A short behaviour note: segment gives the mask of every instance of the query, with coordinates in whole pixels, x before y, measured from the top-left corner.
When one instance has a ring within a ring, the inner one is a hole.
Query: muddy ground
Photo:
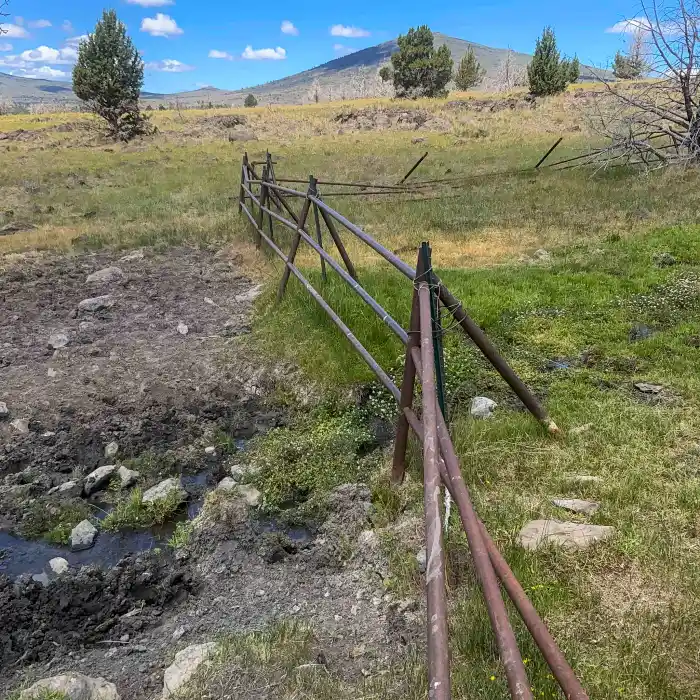
[[[241,271],[235,253],[184,248],[155,252],[14,256],[0,262],[0,399],[8,408],[0,423],[0,547],[0,616],[5,622],[0,633],[0,695],[36,679],[72,670],[114,681],[123,700],[151,698],[159,694],[163,673],[178,649],[228,633],[257,629],[276,619],[297,616],[311,623],[330,669],[351,681],[384,666],[423,629],[411,606],[403,604],[400,615],[381,584],[388,572],[374,535],[363,531],[369,527],[370,492],[360,484],[341,487],[330,502],[327,521],[297,536],[274,531],[238,498],[223,499],[215,512],[201,516],[191,545],[178,551],[142,536],[133,540],[100,533],[94,549],[77,555],[58,545],[33,544],[24,531],[38,512],[53,512],[73,502],[86,504],[85,495],[62,496],[49,490],[70,480],[79,480],[100,465],[141,460],[143,488],[171,475],[183,475],[194,500],[226,474],[236,445],[285,422],[285,412],[267,400],[274,372],[250,360],[240,339],[248,332],[253,302],[259,290]],[[32,580],[57,553],[70,561],[69,574]],[[87,282],[89,274],[115,266],[122,272],[104,273],[108,281]],[[119,444],[117,457],[104,453],[110,442]],[[97,306],[80,302],[103,296]],[[215,456],[204,451],[216,444]]]

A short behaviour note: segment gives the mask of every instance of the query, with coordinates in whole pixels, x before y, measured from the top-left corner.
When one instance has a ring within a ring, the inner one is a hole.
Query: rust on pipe
[[[440,509],[441,481],[438,466],[437,403],[433,367],[434,362],[430,305],[430,293],[427,285],[421,283],[418,290],[421,334],[420,352],[423,378],[423,429],[425,534],[426,538],[426,572],[429,694],[430,700],[447,700],[451,697],[449,663],[449,653],[444,558]]]

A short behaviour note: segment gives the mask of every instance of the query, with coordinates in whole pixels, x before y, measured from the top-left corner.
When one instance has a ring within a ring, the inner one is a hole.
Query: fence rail
[[[523,589],[477,515],[464,480],[438,395],[441,376],[434,311],[441,303],[538,421],[553,435],[559,430],[535,395],[528,388],[434,272],[427,243],[420,247],[417,266],[412,268],[359,227],[324,202],[318,190],[319,181],[310,175],[308,184],[306,192],[280,185],[276,179],[273,158],[268,152],[260,178],[245,154],[242,162],[239,207],[253,227],[257,247],[264,243],[286,264],[278,292],[278,301],[283,298],[290,275],[296,277],[355,349],[398,404],[399,412],[391,478],[395,485],[403,482],[409,430],[413,430],[423,445],[424,483],[427,564],[426,572],[429,699],[448,700],[451,696],[447,605],[440,500],[441,486],[450,494],[459,511],[508,682],[511,697],[520,700],[532,700],[530,685],[498,584],[499,580],[525,623],[568,700],[587,700],[588,696]],[[327,266],[342,279],[405,345],[406,355],[402,385],[400,389],[318,291],[294,264],[302,241],[319,255],[324,281]],[[411,323],[407,332],[361,284],[336,226],[338,223],[408,278],[412,286]],[[288,255],[284,253],[275,240],[274,222],[294,232]],[[343,263],[335,259],[324,247],[322,220]],[[422,383],[420,417],[414,407],[416,379]],[[287,198],[301,199],[301,209],[297,214]],[[315,237],[306,222],[313,220]]]

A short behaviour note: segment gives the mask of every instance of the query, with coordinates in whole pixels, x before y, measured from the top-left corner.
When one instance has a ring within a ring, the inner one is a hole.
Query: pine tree
[[[79,45],[77,62],[73,70],[73,89],[78,98],[86,103],[92,111],[107,121],[109,135],[125,141],[151,130],[146,117],[142,116],[139,107],[139,98],[144,76],[144,64],[139,53],[126,33],[126,28],[112,9],[104,12],[93,33]]]
[[[470,46],[467,52],[462,58],[459,64],[454,78],[457,88],[464,91],[468,90],[478,85],[482,80],[486,72],[477,60],[472,47]]]
[[[252,93],[247,95],[244,101],[244,107],[253,107],[257,106],[258,102],[254,95]]]
[[[436,51],[433,44],[433,35],[428,26],[424,25],[415,29],[411,28],[406,35],[399,36],[398,41],[399,51],[391,56],[395,92],[398,97],[408,97],[414,99],[420,97],[444,97],[447,93],[445,88],[452,75],[453,61],[449,50],[445,44]]]
[[[534,56],[527,69],[530,91],[534,95],[541,96],[557,94],[564,91],[569,82],[570,72],[570,61],[562,61],[556,43],[556,39],[553,31],[550,27],[546,27],[543,32],[542,37],[537,40]]]
[[[569,83],[575,83],[579,81],[580,75],[580,62],[577,56],[573,56],[575,57],[570,61],[569,66],[569,75],[568,79]]]

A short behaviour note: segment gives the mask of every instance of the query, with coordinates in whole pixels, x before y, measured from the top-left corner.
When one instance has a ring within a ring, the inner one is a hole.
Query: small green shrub
[[[89,506],[82,502],[66,504],[55,506],[37,501],[31,507],[28,515],[24,520],[20,529],[20,534],[27,539],[42,539],[55,544],[67,544],[70,540],[71,531],[81,521],[90,518],[92,512]]]
[[[184,521],[178,522],[172,535],[168,541],[168,544],[171,548],[176,549],[182,548],[189,544],[194,528],[193,522],[188,520]]]
[[[102,528],[106,530],[115,531],[123,529],[134,529],[147,528],[157,524],[161,524],[170,519],[174,515],[181,505],[180,495],[174,491],[168,494],[166,498],[150,503],[143,503],[143,494],[141,488],[135,488],[128,496],[117,502],[114,508],[102,522]]]

